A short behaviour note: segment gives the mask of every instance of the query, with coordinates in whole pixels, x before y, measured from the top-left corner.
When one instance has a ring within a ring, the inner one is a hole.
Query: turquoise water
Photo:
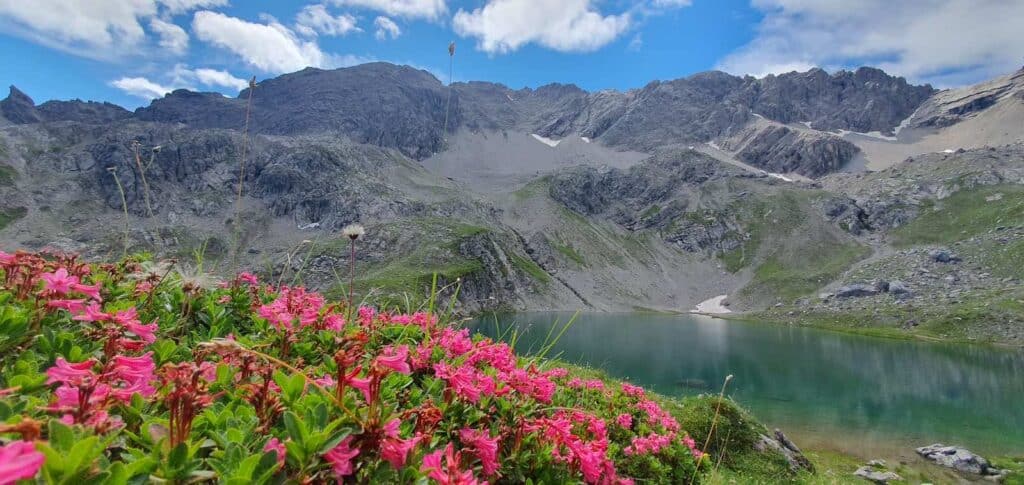
[[[989,347],[881,339],[804,328],[729,321],[694,315],[614,314],[582,314],[546,355],[603,369],[612,376],[627,379],[671,396],[718,391],[727,374],[734,376],[727,392],[770,427],[777,427],[811,444],[827,443],[866,454],[879,454],[939,442],[962,445],[981,453],[1024,453],[1024,352]],[[555,321],[566,322],[572,314],[526,313],[480,319],[470,327],[488,336],[508,338],[510,326],[518,330],[517,353],[534,353],[542,348]]]

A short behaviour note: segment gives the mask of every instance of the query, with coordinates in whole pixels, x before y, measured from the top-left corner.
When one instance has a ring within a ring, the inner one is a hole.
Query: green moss
[[[894,230],[891,234],[894,245],[902,247],[920,244],[945,244],[966,239],[992,230],[999,226],[1019,224],[1024,218],[1024,187],[1013,185],[1001,185],[960,191],[945,199],[935,202],[933,206],[923,208],[921,214],[910,223]]]
[[[0,230],[4,229],[11,223],[23,217],[27,214],[27,209],[24,207],[15,207],[13,208],[0,208]]]
[[[544,176],[528,183],[519,189],[512,192],[512,195],[518,200],[522,200],[534,198],[542,194],[546,194],[550,186],[550,176]]]
[[[15,181],[19,175],[17,171],[11,166],[6,164],[0,163],[0,186],[8,186],[13,185]]]
[[[653,217],[657,215],[661,212],[662,208],[658,205],[654,204],[642,213],[641,216],[642,219],[647,219]]]

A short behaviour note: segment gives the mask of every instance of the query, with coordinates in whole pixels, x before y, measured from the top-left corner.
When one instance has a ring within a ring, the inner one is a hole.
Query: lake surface
[[[673,396],[718,391],[727,374],[735,376],[726,392],[770,427],[778,427],[808,444],[833,446],[864,455],[903,456],[910,448],[938,442],[967,446],[977,453],[1024,453],[1024,352],[990,347],[882,339],[797,327],[729,321],[694,315],[614,314],[581,314],[546,356],[600,368],[613,375]],[[481,318],[470,327],[486,335],[508,339],[510,327],[518,330],[517,353],[535,353],[542,348],[555,321],[565,324],[573,314],[555,313],[526,313]]]

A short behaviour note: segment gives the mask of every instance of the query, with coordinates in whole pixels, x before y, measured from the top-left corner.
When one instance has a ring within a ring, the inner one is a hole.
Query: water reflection
[[[792,327],[731,322],[704,317],[620,314],[587,314],[581,315],[548,355],[560,354],[563,359],[599,367],[620,378],[626,378],[672,395],[716,391],[727,374],[734,374],[731,395],[756,413],[760,418],[771,425],[825,438],[839,432],[867,447],[898,443],[902,446],[920,445],[938,441],[959,443],[986,453],[1024,452],[1024,353],[984,347],[879,339]],[[531,313],[499,317],[496,325],[503,330],[514,324],[520,333],[516,351],[529,353],[541,348],[554,321],[567,321],[571,314]],[[474,325],[482,333],[497,337],[495,316]]]

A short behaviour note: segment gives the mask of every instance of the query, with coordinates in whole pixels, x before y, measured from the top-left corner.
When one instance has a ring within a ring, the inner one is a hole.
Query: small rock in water
[[[854,475],[877,484],[887,484],[888,482],[902,479],[900,476],[893,472],[889,471],[881,471],[869,466],[862,466],[855,471]]]

